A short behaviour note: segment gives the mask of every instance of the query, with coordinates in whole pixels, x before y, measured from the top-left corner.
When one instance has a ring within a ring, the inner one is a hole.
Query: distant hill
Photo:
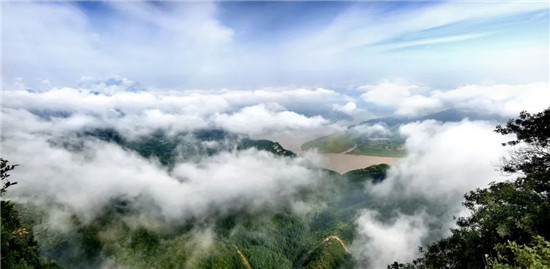
[[[360,169],[353,170],[348,172],[343,175],[347,180],[353,183],[365,183],[368,179],[374,183],[380,182],[386,178],[386,173],[390,166],[386,164],[378,164],[380,165],[375,165]]]
[[[374,183],[382,181],[389,166],[380,165],[349,172],[344,176],[319,169],[319,186],[312,189],[304,189],[300,191],[301,199],[313,204],[318,201],[324,205],[306,215],[297,214],[291,209],[270,210],[255,212],[237,209],[220,212],[195,220],[191,219],[180,224],[157,228],[131,225],[128,221],[140,215],[141,209],[147,202],[146,197],[121,197],[111,200],[104,208],[100,209],[98,216],[85,222],[74,215],[71,219],[71,229],[67,231],[37,228],[40,235],[40,249],[46,255],[55,259],[65,268],[101,267],[103,259],[108,259],[118,266],[132,268],[320,268],[354,268],[354,261],[348,248],[355,236],[355,218],[360,210],[376,204],[374,200],[365,195],[363,184],[371,179]],[[195,234],[205,223],[210,223],[209,229],[213,235],[207,249]],[[41,217],[39,213],[29,213],[26,218],[29,223],[33,222],[32,216]],[[209,133],[208,138],[215,137],[221,133]],[[28,212],[34,212],[31,207]]]
[[[401,125],[417,121],[434,120],[444,122],[457,122],[467,118],[471,120],[498,120],[505,121],[500,117],[492,115],[487,115],[460,109],[449,109],[440,112],[418,117],[391,117],[371,119],[349,127],[346,131],[324,136],[304,143],[301,147],[302,150],[316,149],[323,153],[341,153],[387,157],[403,157],[406,153],[403,148],[405,140],[397,135],[397,130]],[[390,133],[383,137],[370,135],[361,131],[362,127],[374,126],[372,125],[379,125],[386,129]]]
[[[291,206],[263,211],[251,211],[240,208],[212,212],[198,219],[191,219],[175,224],[165,225],[153,215],[141,216],[143,206],[153,206],[145,196],[128,197],[123,195],[110,200],[93,219],[83,220],[76,215],[71,216],[71,230],[62,232],[52,229],[38,230],[40,247],[44,254],[55,259],[65,268],[101,267],[105,258],[121,267],[136,268],[338,268],[353,268],[354,261],[348,248],[355,238],[355,219],[360,210],[378,205],[376,201],[365,195],[364,188],[366,182],[378,183],[385,178],[388,165],[378,165],[352,171],[342,175],[332,171],[314,167],[309,168],[318,175],[316,186],[305,186],[298,190],[297,200],[315,206],[307,214],[297,213]],[[81,150],[79,142],[96,139],[117,144],[128,150],[132,150],[147,158],[156,158],[168,168],[183,160],[214,155],[225,151],[244,150],[252,148],[269,152],[282,158],[294,158],[296,154],[283,148],[279,143],[267,140],[254,140],[221,130],[203,130],[173,135],[157,132],[147,136],[129,139],[113,129],[94,129],[53,142],[70,150]],[[202,246],[196,231],[203,228],[206,222],[212,235],[208,249]],[[132,225],[128,221],[137,218],[150,218],[159,228]],[[27,221],[31,223],[42,217],[40,213],[28,213]],[[29,208],[29,212],[39,209]]]
[[[316,149],[322,153],[341,153],[372,156],[389,157],[401,157],[405,155],[405,152],[403,148],[404,140],[398,137],[390,137],[383,139],[371,139],[367,136],[362,136],[349,132],[345,132],[341,133],[337,133],[322,137],[316,139],[305,143],[301,146],[302,150]]]
[[[156,157],[163,165],[173,166],[177,159],[182,160],[192,160],[204,156],[209,156],[222,151],[233,150],[244,150],[252,148],[269,152],[280,156],[293,157],[297,155],[294,152],[284,149],[279,143],[267,140],[256,140],[241,136],[219,129],[206,129],[189,132],[184,132],[173,135],[168,135],[161,131],[156,131],[149,135],[132,139],[126,138],[117,131],[113,129],[94,129],[77,134],[79,138],[95,138],[103,141],[115,143],[127,149],[135,151],[146,158]],[[57,142],[67,147],[77,149],[80,145],[74,143],[69,139]]]
[[[476,112],[460,109],[453,108],[422,116],[414,117],[395,117],[377,118],[364,121],[357,125],[383,123],[390,127],[394,127],[399,125],[406,124],[411,122],[429,120],[434,120],[444,122],[457,122],[467,118],[471,120],[506,120],[499,116],[492,115],[488,114],[481,114]]]

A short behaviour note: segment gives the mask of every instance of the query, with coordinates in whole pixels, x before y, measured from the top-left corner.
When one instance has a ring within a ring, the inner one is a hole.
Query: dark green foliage
[[[33,231],[27,226],[21,223],[19,212],[15,208],[15,204],[8,200],[1,200],[0,204],[1,220],[0,218],[1,228],[1,268],[59,268],[54,260],[49,261],[45,258],[40,258],[38,249],[38,245],[34,237]],[[8,161],[0,158],[1,166],[0,174],[3,184],[2,193],[4,193],[9,186],[15,184],[8,181],[9,174],[6,173],[14,169],[17,165],[9,165]]]
[[[86,137],[93,137],[108,142],[115,143],[127,149],[135,151],[145,158],[157,158],[161,164],[169,168],[173,167],[178,160],[193,160],[202,156],[210,156],[225,151],[229,151],[234,149],[243,150],[253,148],[270,152],[276,155],[288,157],[295,157],[296,155],[291,151],[284,149],[279,143],[266,140],[255,140],[247,138],[242,138],[234,134],[229,133],[223,130],[213,129],[208,129],[200,130],[189,133],[181,133],[173,135],[168,135],[164,132],[160,131],[156,131],[149,135],[129,140],[125,138],[115,130],[111,129],[95,129],[91,131],[84,132],[81,136]],[[79,146],[63,141],[62,145],[67,148],[79,149]],[[216,144],[210,145],[204,142],[217,142]]]
[[[90,136],[98,138],[104,141],[111,142],[113,142],[117,144],[124,144],[126,141],[126,139],[116,131],[113,129],[95,129],[92,131],[86,131],[82,134],[85,136]]]
[[[429,246],[423,251],[423,257],[410,264],[394,264],[392,268],[484,268],[488,261],[497,257],[501,260],[512,261],[517,261],[519,252],[515,252],[510,248],[502,248],[512,242],[518,246],[529,246],[534,244],[533,238],[541,238],[546,241],[550,236],[550,152],[549,148],[550,130],[550,108],[538,114],[521,113],[519,119],[509,121],[506,127],[498,126],[495,131],[502,134],[516,134],[517,139],[509,142],[504,145],[516,145],[522,142],[527,144],[504,163],[503,170],[507,172],[522,172],[523,174],[515,180],[491,184],[488,188],[478,189],[465,195],[464,206],[470,211],[472,215],[457,220],[457,228],[452,230],[452,235]]]
[[[521,245],[515,242],[510,241],[503,245],[496,246],[497,254],[496,258],[487,257],[488,268],[494,269],[498,269],[527,268],[537,269],[550,268],[550,242],[545,240],[540,236],[536,236],[531,244],[527,245]],[[514,260],[508,260],[503,253],[509,251],[513,252]]]
[[[325,242],[324,242],[315,248],[313,250],[306,259],[303,264],[303,268],[312,269],[323,269],[338,268],[343,266],[351,261],[351,256],[338,241],[334,239],[331,239]]]
[[[373,183],[377,183],[383,180],[386,176],[387,170],[389,169],[389,165],[385,164],[381,164],[377,165],[370,166],[362,169],[353,170],[348,172],[343,175],[349,182],[354,183],[363,183],[370,179]]]
[[[332,236],[327,238],[309,252],[304,259],[302,266],[304,268],[336,268],[349,267],[352,261],[351,259],[351,255],[346,248],[337,239],[337,237]]]
[[[528,144],[527,146],[516,150],[515,154],[506,160],[502,168],[506,172],[516,172],[520,171],[533,176],[546,177],[550,174],[550,107],[542,112],[535,114],[530,114],[526,112],[521,112],[519,118],[514,120],[509,120],[505,128],[498,124],[495,131],[504,135],[511,134],[515,134],[517,138],[502,145],[509,145],[513,146],[522,143]],[[546,179],[542,184],[550,184]],[[548,188],[548,186],[540,186],[543,188]]]
[[[526,111],[521,112],[518,119],[512,119],[507,122],[506,127],[502,127],[501,125],[497,125],[495,131],[502,134],[516,134],[516,139],[508,142],[505,144],[512,145],[516,145],[521,142],[524,142],[534,146],[544,148],[548,146],[550,142],[550,107],[542,112],[534,114],[527,113]]]
[[[2,268],[42,268],[41,261],[39,257],[37,244],[28,228],[21,225],[19,218],[19,215],[12,202],[8,201],[1,201],[1,229],[1,248],[2,254],[1,260]]]
[[[126,143],[125,146],[138,152],[142,156],[146,158],[155,157],[159,160],[161,164],[166,166],[174,164],[177,156],[177,142],[171,139],[168,139],[163,133],[159,132],[155,132],[150,136],[146,139],[142,139],[137,141],[131,141]]]
[[[319,176],[319,185],[298,190],[298,199],[314,206],[324,204],[305,215],[299,215],[290,208],[290,203],[281,207],[259,212],[243,208],[223,211],[213,208],[200,217],[167,222],[147,197],[119,197],[110,201],[92,220],[73,215],[68,231],[63,232],[41,228],[39,240],[40,248],[49,256],[54,257],[66,268],[96,268],[104,265],[106,261],[114,266],[134,268],[246,268],[241,253],[253,268],[300,268],[308,254],[315,250],[314,257],[309,264],[342,265],[350,260],[347,253],[344,260],[341,247],[333,246],[332,240],[324,247],[317,249],[318,244],[330,236],[339,236],[345,242],[352,242],[354,235],[354,221],[358,211],[369,205],[369,197],[364,195],[362,183],[363,179],[349,180],[337,173],[311,167]],[[226,151],[245,150],[252,148],[270,152],[283,158],[296,156],[290,151],[286,150],[278,143],[266,140],[253,140],[236,136],[223,131],[211,130],[168,136],[161,132],[145,137],[128,140],[113,130],[96,130],[80,135],[79,140],[98,139],[117,144],[128,150],[134,151],[147,158],[155,158],[169,169],[177,162],[194,158],[201,158]],[[368,176],[377,182],[383,179],[387,165],[376,166],[350,174]],[[29,218],[29,223],[41,223]],[[72,150],[83,150],[75,146]]]
[[[253,213],[243,210],[224,212],[215,212],[200,221],[191,219],[180,224],[167,226],[153,215],[149,216],[151,223],[157,222],[162,226],[155,228],[142,226],[132,227],[128,225],[135,214],[139,214],[139,206],[145,204],[140,201],[143,197],[129,199],[121,197],[113,200],[90,222],[85,223],[75,216],[73,220],[74,231],[63,234],[45,230],[42,238],[49,239],[41,243],[49,255],[56,257],[60,263],[68,268],[98,267],[106,257],[114,264],[136,268],[246,268],[239,250],[252,268],[301,268],[306,259],[308,267],[346,265],[351,261],[350,256],[331,240],[319,248],[319,243],[329,236],[339,236],[346,242],[352,242],[354,235],[353,221],[360,206],[341,207],[341,199],[346,195],[335,195],[335,199],[325,195],[323,200],[331,202],[316,215],[299,217],[287,209]],[[204,238],[198,235],[206,222],[211,224],[206,225],[215,236]],[[342,184],[340,189],[345,191],[347,182],[342,176],[332,179]],[[372,171],[381,172],[373,167]],[[327,216],[333,220],[327,222]]]
[[[152,253],[159,245],[160,240],[157,235],[150,231],[144,228],[138,228],[130,237],[130,241],[129,246],[134,249],[138,249],[143,251],[145,253]]]
[[[17,184],[17,182],[10,182],[8,179],[9,176],[8,172],[14,169],[17,165],[9,165],[7,160],[0,158],[0,179],[2,183],[2,186],[0,190],[0,195],[6,192],[6,189],[11,186]]]
[[[198,140],[203,141],[218,141],[226,139],[231,139],[236,138],[236,136],[224,130],[216,129],[204,129],[202,130],[198,130],[193,132],[193,134]]]
[[[382,208],[372,201],[370,197],[365,194],[363,184],[368,180],[372,180],[373,184],[382,181],[385,177],[390,165],[384,164],[380,164],[348,172],[342,176],[338,185],[342,195],[339,197],[335,195],[336,199],[328,202],[327,207],[322,211],[313,216],[310,226],[313,231],[318,234],[322,239],[332,235],[337,235],[345,241],[352,242],[355,230],[353,223],[358,211],[365,208],[373,208],[371,207]]]
[[[249,257],[248,260],[252,268],[264,268],[269,269],[288,268],[292,268],[292,262],[283,255],[273,250],[261,245],[258,245],[250,247],[244,251],[245,256]]]
[[[279,155],[287,157],[294,157],[297,155],[291,151],[284,149],[279,143],[267,140],[253,140],[246,138],[241,140],[238,149],[242,149],[255,148],[259,150],[264,150],[272,153],[276,155]]]

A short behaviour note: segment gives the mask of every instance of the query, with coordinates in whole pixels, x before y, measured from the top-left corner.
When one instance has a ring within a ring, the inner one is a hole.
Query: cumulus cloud
[[[118,76],[112,76],[105,79],[100,79],[88,76],[84,76],[79,79],[77,83],[80,88],[84,88],[89,90],[94,93],[102,93],[107,95],[111,95],[118,92],[129,91],[137,91],[146,90],[139,83],[131,80],[127,78]],[[47,85],[50,83],[44,83]]]
[[[356,222],[358,238],[354,245],[356,257],[361,265],[380,268],[395,261],[405,262],[417,256],[417,246],[421,246],[447,234],[448,230],[453,224],[452,216],[463,215],[461,204],[464,193],[475,188],[487,186],[490,181],[499,181],[505,178],[494,166],[505,152],[499,141],[507,140],[492,131],[496,123],[466,120],[456,123],[441,123],[430,120],[428,121],[411,123],[401,127],[400,132],[406,139],[405,149],[408,155],[399,160],[389,171],[386,179],[381,183],[366,188],[367,195],[372,196],[381,206],[362,212]],[[388,204],[393,206],[386,208]]]
[[[543,36],[547,29],[543,15],[547,8],[543,3],[465,3],[447,2],[419,5],[411,9],[397,8],[388,13],[384,4],[375,5],[360,3],[337,4],[328,12],[313,8],[304,10],[316,18],[315,23],[307,16],[300,16],[301,9],[286,9],[291,3],[269,4],[271,14],[288,15],[292,20],[273,25],[268,23],[269,17],[259,18],[254,13],[262,10],[236,8],[241,4],[209,2],[196,3],[169,1],[163,3],[139,1],[123,2],[102,2],[89,5],[44,1],[4,1],[3,47],[5,67],[3,71],[4,82],[23,76],[33,88],[41,87],[44,80],[67,85],[82,76],[100,77],[115,74],[137,78],[148,86],[177,87],[241,87],[295,84],[349,86],[350,80],[355,85],[362,83],[367,73],[370,81],[392,76],[421,78],[430,82],[444,81],[446,86],[490,78],[514,82],[525,82],[527,78],[541,80],[547,79],[547,45],[531,35],[522,35],[525,45],[513,42],[521,32],[533,32]],[[523,23],[512,26],[502,21],[535,13],[528,21],[517,19]],[[439,47],[457,43],[464,47],[460,53]],[[495,27],[505,33],[494,41]],[[463,26],[472,23],[476,30]],[[274,33],[265,39],[266,30]],[[275,28],[262,29],[268,24]],[[480,42],[464,42],[473,39]]]
[[[290,132],[302,132],[327,126],[329,121],[320,116],[306,116],[286,109],[274,101],[321,99],[340,95],[325,89],[263,89],[255,91],[232,91],[228,90],[177,92],[155,90],[147,91],[127,89],[136,85],[132,80],[116,77],[103,81],[87,78],[85,88],[55,88],[45,91],[34,91],[15,89],[4,91],[2,113],[2,141],[4,158],[23,165],[17,171],[20,181],[19,188],[10,194],[20,198],[25,197],[37,203],[50,203],[89,218],[114,197],[147,197],[160,207],[160,214],[167,220],[204,217],[213,207],[219,212],[241,209],[260,210],[288,206],[302,187],[315,185],[314,177],[318,176],[302,158],[278,158],[267,152],[252,150],[235,152],[229,151],[208,157],[181,160],[169,171],[155,160],[146,159],[134,152],[126,150],[116,144],[75,137],[75,133],[98,128],[115,128],[128,140],[160,130],[168,134],[207,128],[222,128],[229,131],[254,136]],[[79,140],[77,148],[63,148],[62,143]],[[297,208],[307,208],[300,201],[296,200]]]
[[[359,97],[368,104],[390,107],[396,115],[410,117],[421,116],[451,108],[457,108],[480,114],[493,115],[504,117],[513,117],[523,110],[534,112],[542,110],[549,105],[550,95],[550,86],[543,82],[513,85],[505,84],[473,85],[468,85],[449,90],[441,90],[425,88],[419,85],[413,84],[399,80],[395,82],[385,81],[372,85],[361,86],[357,89],[365,92]]]
[[[82,75],[103,76],[121,72],[127,76],[138,75],[149,82],[156,76],[167,81],[173,81],[175,77],[184,77],[191,81],[194,75],[202,77],[217,72],[213,61],[199,61],[215,54],[223,54],[223,48],[232,43],[234,30],[223,25],[215,17],[217,6],[213,3],[204,3],[183,5],[171,4],[169,8],[154,3],[142,2],[125,3],[107,2],[100,4],[99,8],[103,11],[108,10],[117,16],[106,16],[101,19],[111,27],[99,24],[76,3],[7,3],[4,7],[6,11],[4,15],[4,36],[3,49],[12,53],[5,53],[4,62],[10,63],[4,74],[8,77],[18,74],[23,75],[28,79],[50,79],[59,83],[70,83]],[[150,72],[141,72],[147,67],[151,67]]]
[[[343,105],[335,104],[333,105],[333,109],[337,111],[338,111],[351,115],[355,114],[357,111],[357,106],[355,102],[351,101]]]
[[[360,96],[366,102],[375,103],[383,105],[392,106],[400,103],[412,95],[415,91],[421,88],[417,85],[408,83],[405,81],[399,80],[395,82],[391,82],[386,80],[379,83],[372,85],[368,85],[362,86],[357,89],[362,90],[366,92]]]
[[[478,111],[482,113],[496,114],[508,117],[514,117],[521,111],[526,110],[532,112],[537,112],[547,108],[550,103],[550,86],[546,83],[541,82],[519,85],[496,84],[492,85],[467,85],[448,91],[435,91],[431,93],[431,99],[438,99],[448,104],[453,104],[457,107],[465,108]]]
[[[230,114],[218,114],[214,115],[213,120],[216,126],[219,126],[230,131],[240,133],[244,131],[252,135],[283,132],[288,130],[303,129],[312,129],[328,123],[329,122],[320,116],[308,117],[289,111],[284,110],[280,106],[260,104],[260,105],[246,107],[236,113]]]
[[[431,120],[408,124],[400,128],[400,133],[406,137],[405,149],[408,155],[399,161],[390,173],[390,180],[376,187],[379,194],[389,194],[392,188],[390,185],[398,182],[392,178],[405,180],[409,187],[406,191],[414,193],[426,193],[432,196],[455,194],[461,199],[463,193],[477,187],[485,186],[492,181],[497,180],[502,177],[496,170],[494,166],[505,151],[499,142],[507,139],[493,132],[495,122],[470,121],[466,120],[458,123],[440,123]],[[460,173],[453,172],[458,167],[462,167]]]
[[[199,162],[179,162],[172,171],[168,171],[153,160],[144,159],[136,153],[125,150],[115,144],[91,140],[85,142],[82,149],[78,151],[71,151],[48,142],[52,137],[40,135],[28,135],[4,138],[3,153],[11,162],[21,164],[16,173],[19,183],[10,196],[27,198],[29,203],[48,204],[76,214],[86,219],[93,217],[96,212],[116,197],[148,197],[157,206],[162,217],[168,221],[207,217],[214,210],[221,212],[244,209],[251,210],[269,210],[291,205],[302,186],[315,186],[316,172],[307,167],[304,158],[281,158],[267,152],[252,150],[233,152],[224,152],[204,159]]]
[[[409,117],[416,116],[438,111],[442,109],[443,104],[440,100],[427,97],[423,95],[427,89],[425,87],[407,82],[403,80],[398,80],[394,82],[386,80],[376,84],[358,87],[358,90],[365,91],[360,97],[366,103],[394,108],[394,113],[399,116],[407,116]]]
[[[238,152],[230,151],[203,158],[181,161],[168,171],[155,160],[146,159],[117,145],[93,140],[85,140],[78,150],[63,148],[52,142],[82,130],[107,127],[116,129],[128,138],[149,134],[159,129],[171,134],[205,128],[220,128],[257,137],[285,134],[292,140],[305,133],[343,129],[319,115],[308,115],[289,108],[305,104],[352,112],[361,109],[356,99],[329,89],[319,88],[268,88],[234,91],[226,89],[181,91],[136,89],[140,84],[121,77],[114,77],[106,80],[83,79],[89,83],[78,88],[57,87],[44,91],[24,90],[24,85],[3,92],[2,123],[3,157],[21,165],[16,172],[21,185],[10,194],[29,201],[48,203],[89,218],[112,198],[120,196],[151,199],[158,208],[158,214],[166,220],[206,218],[213,208],[217,213],[235,210],[266,210],[289,206],[301,211],[311,207],[299,199],[300,188],[315,188],[319,182],[317,172],[302,158],[278,158],[268,153],[251,150]],[[462,214],[460,203],[465,192],[503,178],[493,166],[504,153],[500,143],[504,138],[492,131],[496,122],[462,120],[453,124],[431,121],[415,122],[400,127],[398,133],[406,139],[405,148],[407,155],[390,168],[386,181],[367,187],[365,195],[372,198],[373,205],[360,213],[356,221],[358,237],[353,246],[354,256],[361,265],[378,267],[396,260],[407,260],[417,255],[416,247],[441,237],[453,223],[452,216]],[[437,91],[411,84],[384,82],[381,87],[367,87],[360,99],[366,98],[374,105],[380,97],[381,105],[390,106],[404,114],[419,114],[449,106],[474,110],[480,113],[498,113],[508,115],[516,110],[537,109],[545,105],[548,85],[544,83],[520,85],[471,85],[448,91]],[[385,137],[396,134],[382,123],[353,126],[350,131],[358,135]],[[52,213],[52,218],[58,218],[61,214]]]
[[[115,77],[102,81],[90,79],[89,87],[77,88],[66,87],[37,92],[18,89],[4,91],[5,104],[3,113],[13,115],[15,110],[26,111],[53,121],[80,123],[80,127],[97,127],[102,126],[116,129],[129,136],[139,136],[160,129],[173,133],[204,128],[223,128],[230,131],[249,135],[262,136],[279,132],[310,130],[331,124],[328,120],[311,112],[306,105],[301,108],[301,112],[289,110],[283,106],[299,107],[302,102],[309,103],[309,107],[330,107],[330,103],[339,100],[347,100],[346,96],[327,89],[306,89],[302,88],[286,89],[264,89],[245,91],[213,90],[181,92],[154,90],[134,90],[136,83],[128,79]],[[76,119],[88,119],[80,122]]]
[[[361,213],[356,223],[359,223],[357,231],[359,239],[354,242],[351,248],[356,255],[358,262],[363,266],[368,265],[368,268],[384,268],[394,261],[407,261],[415,258],[418,253],[418,245],[428,232],[428,228],[425,225],[425,216],[421,214],[412,216],[399,214],[397,218],[389,223],[384,223],[377,219],[377,211],[367,210]]]
[[[388,128],[385,124],[381,123],[376,123],[374,124],[363,124],[355,126],[351,127],[353,128],[348,129],[351,133],[352,135],[359,136],[367,137],[372,139],[379,138],[386,138],[395,134],[395,132],[394,132]]]
[[[441,110],[443,108],[443,104],[440,100],[419,95],[415,95],[406,98],[401,102],[399,106],[395,112],[397,115],[404,116],[413,116],[424,115]]]

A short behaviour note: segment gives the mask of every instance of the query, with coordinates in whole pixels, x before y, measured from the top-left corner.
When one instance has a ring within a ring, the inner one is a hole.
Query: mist
[[[365,195],[374,197],[382,205],[362,212],[356,222],[359,238],[354,242],[353,249],[361,265],[366,268],[382,268],[396,261],[408,261],[419,256],[418,247],[423,246],[450,234],[450,228],[454,227],[454,217],[464,216],[465,212],[462,206],[463,195],[473,189],[486,187],[489,183],[505,180],[510,177],[500,173],[498,164],[501,157],[506,155],[506,151],[499,143],[510,140],[492,131],[497,122],[475,121],[464,120],[457,123],[443,123],[431,120],[416,122],[401,126],[398,132],[406,138],[405,146],[407,154],[391,167],[386,178],[382,183],[365,187]]]
[[[4,1],[2,5],[2,35],[1,158],[18,165],[11,173],[14,183],[0,199],[13,202],[30,243],[36,238],[38,256],[51,258],[68,268],[202,268],[206,267],[303,268],[384,268],[395,261],[407,262],[420,257],[419,249],[450,235],[457,217],[467,214],[462,205],[465,193],[511,178],[499,171],[499,161],[508,154],[501,144],[514,138],[495,133],[494,128],[523,112],[537,113],[550,106],[548,4],[531,2],[472,1],[421,2],[212,1],[208,3],[179,1],[67,1]],[[18,226],[8,236],[22,235]]]
[[[299,145],[298,137],[343,131],[350,121],[326,119],[321,115],[309,115],[288,109],[305,100],[340,109],[335,103],[342,102],[348,113],[358,108],[348,104],[351,97],[326,89],[263,89],[251,91],[209,91],[174,92],[130,90],[125,84],[133,84],[126,80],[117,86],[100,85],[93,89],[57,88],[40,92],[17,89],[4,92],[5,105],[2,110],[2,135],[3,155],[12,162],[22,164],[13,175],[19,179],[18,187],[7,197],[43,210],[46,217],[42,225],[59,230],[71,230],[69,223],[71,216],[76,216],[85,223],[93,222],[114,200],[122,198],[136,203],[135,213],[125,221],[134,227],[144,226],[156,230],[193,221],[200,224],[196,233],[210,234],[208,241],[213,242],[215,236],[208,232],[217,219],[239,212],[291,212],[306,217],[325,207],[325,201],[303,197],[304,190],[314,191],[327,190],[327,174],[311,166],[323,157],[315,152],[305,152],[304,157],[286,158],[256,149],[236,150],[231,141],[200,141],[180,134],[207,129],[224,129],[241,137],[286,138],[288,145]],[[355,137],[400,137],[404,139],[406,155],[393,165],[382,183],[364,185],[364,196],[376,202],[359,212],[353,222],[357,236],[350,246],[358,267],[380,268],[397,260],[409,260],[418,256],[417,248],[447,235],[454,222],[453,217],[464,214],[461,203],[465,192],[506,178],[498,172],[497,162],[505,153],[500,143],[507,139],[492,132],[498,121],[472,121],[465,119],[460,122],[439,122],[431,120],[406,124],[396,129],[381,123],[354,126],[348,129]],[[170,137],[181,139],[174,166],[167,168],[156,157],[146,158],[134,151],[112,142],[77,134],[98,129],[114,129],[129,141],[139,141],[160,131]],[[491,106],[501,106],[503,98],[495,98],[487,93],[488,100],[497,100],[479,108],[484,111],[497,111]],[[193,147],[220,150],[213,156]],[[458,98],[453,106],[470,103],[469,98]],[[538,98],[525,98],[534,107],[540,106]],[[444,95],[454,96],[466,91],[462,88]]]

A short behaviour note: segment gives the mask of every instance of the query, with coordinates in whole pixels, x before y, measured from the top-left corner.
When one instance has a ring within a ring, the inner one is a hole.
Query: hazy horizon
[[[4,196],[30,208],[26,219],[36,231],[40,251],[68,266],[97,268],[148,267],[156,251],[183,255],[181,267],[201,267],[203,254],[235,249],[253,265],[262,264],[249,256],[265,258],[295,268],[310,257],[322,238],[339,235],[356,268],[383,268],[395,260],[407,262],[419,256],[418,247],[448,235],[455,222],[453,216],[464,216],[463,193],[509,178],[495,168],[507,151],[500,144],[510,139],[493,132],[496,125],[518,116],[521,111],[538,112],[550,107],[549,30],[549,3],[545,1],[413,1],[259,2],[223,1],[201,2],[169,1],[92,2],[82,1],[2,1],[2,82],[1,157],[19,165],[12,175],[19,182]],[[341,173],[389,161],[383,182],[346,183],[346,176],[319,168],[331,168]],[[86,242],[75,235],[107,216],[114,218],[112,227],[102,222],[96,237],[99,251],[78,256]],[[132,260],[135,233],[122,235],[124,230],[148,235],[157,247],[140,254],[143,264]],[[298,226],[303,227],[295,248],[284,248],[267,237]],[[120,200],[134,206],[117,212]],[[353,210],[342,206],[361,201]]]

